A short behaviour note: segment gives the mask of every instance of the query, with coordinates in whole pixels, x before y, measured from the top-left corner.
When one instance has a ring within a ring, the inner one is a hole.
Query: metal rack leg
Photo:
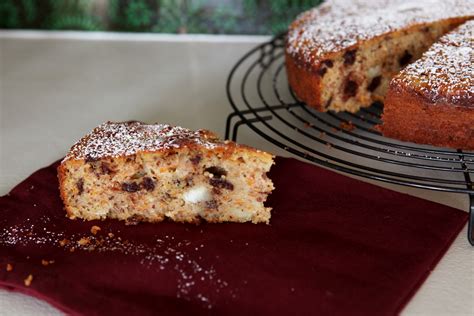
[[[238,120],[238,121],[234,123],[233,129],[231,131],[231,123],[232,119],[235,115],[236,114],[232,114],[230,115],[229,115],[227,120],[226,125],[225,139],[230,139],[228,140],[236,141],[237,137],[238,129],[242,124],[257,123],[263,121],[271,120],[272,116],[269,115],[258,118],[246,119],[245,121],[243,120]]]
[[[467,232],[468,234],[468,240],[471,245],[474,246],[474,238],[473,234],[474,224],[474,194],[469,194],[469,211],[468,228]]]

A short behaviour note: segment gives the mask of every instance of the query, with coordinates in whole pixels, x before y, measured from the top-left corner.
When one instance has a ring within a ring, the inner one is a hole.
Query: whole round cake
[[[362,107],[370,106],[374,101],[384,101],[388,91],[396,88],[399,84],[391,84],[392,78],[408,65],[408,69],[413,69],[411,63],[415,62],[442,37],[474,17],[474,0],[383,0],[379,1],[361,0],[329,0],[318,7],[303,13],[290,25],[286,46],[286,66],[289,83],[298,98],[319,111],[343,111],[356,112]],[[412,141],[444,146],[474,148],[472,142],[460,141],[452,142],[446,141],[436,142],[436,137],[415,138],[404,135],[407,131],[393,132],[392,124],[387,122],[396,116],[388,114],[383,116],[387,127],[380,129],[389,136]],[[459,98],[451,109],[458,109],[462,106],[463,111],[473,111],[472,82],[464,78],[463,84],[458,86],[457,94]],[[459,63],[464,65],[464,71],[460,76],[473,78],[472,33],[466,32],[456,37],[468,37],[461,54],[465,60]],[[452,53],[450,57],[450,61],[443,65],[443,58],[438,59],[437,69],[449,69],[451,63],[455,62],[457,54]],[[406,97],[397,100],[398,113],[403,113],[410,99]],[[411,120],[414,114],[406,112],[409,116],[397,115],[396,120]],[[415,81],[416,75],[404,77],[405,87],[410,86],[409,81]],[[449,80],[443,87],[438,89],[437,96],[442,94],[450,84]],[[462,133],[472,138],[473,128],[468,127],[467,133],[464,127]],[[418,85],[412,89],[411,97],[420,95]],[[418,69],[430,66],[426,61],[416,64]],[[448,128],[457,129],[456,119]],[[429,91],[432,87],[425,84],[424,91]],[[466,24],[466,28],[472,30],[472,24]],[[439,102],[428,98],[427,103]],[[429,54],[424,60],[431,60]],[[432,107],[431,111],[436,111],[437,107]],[[390,97],[396,93],[388,93]]]

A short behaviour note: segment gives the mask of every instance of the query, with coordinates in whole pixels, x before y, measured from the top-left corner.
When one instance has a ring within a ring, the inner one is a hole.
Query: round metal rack
[[[338,113],[329,112],[321,113],[307,106],[296,98],[287,82],[284,60],[284,34],[254,48],[242,57],[230,72],[226,86],[228,98],[234,111],[227,117],[226,132],[226,139],[236,140],[239,127],[245,125],[268,141],[294,155],[314,163],[346,173],[389,183],[446,192],[467,193],[470,198],[470,217],[468,227],[468,241],[474,246],[473,228],[474,224],[474,189],[472,179],[474,179],[474,152],[407,143],[383,137],[375,127],[381,122],[382,104],[376,103],[355,113],[342,112]]]

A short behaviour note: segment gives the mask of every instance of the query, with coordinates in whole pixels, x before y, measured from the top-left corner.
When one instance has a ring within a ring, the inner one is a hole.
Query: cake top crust
[[[312,9],[301,14],[290,26],[287,39],[287,53],[299,61],[301,65],[310,67],[316,61],[326,54],[341,51],[356,45],[359,41],[367,40],[414,25],[430,23],[445,19],[469,17],[474,16],[474,0],[338,0],[328,0],[318,7]]]
[[[461,106],[474,107],[474,20],[462,25],[453,31],[440,38],[440,40],[431,46],[429,50],[424,53],[421,58],[409,65],[404,69],[393,79],[392,84],[412,87],[431,101],[435,103],[447,103]]]
[[[193,131],[185,128],[163,124],[147,124],[135,121],[129,122],[106,122],[97,127],[91,132],[78,141],[70,150],[64,160],[75,159],[95,160],[107,157],[115,157],[132,155],[142,151],[156,151],[176,149],[191,146],[197,146],[211,150],[221,146],[227,145],[227,143],[219,140],[217,135],[207,130],[201,130]]]

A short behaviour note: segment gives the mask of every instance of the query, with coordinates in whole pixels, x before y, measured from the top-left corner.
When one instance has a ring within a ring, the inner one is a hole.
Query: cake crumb
[[[108,233],[108,237],[113,238],[114,236],[114,234],[112,233]]]
[[[69,245],[69,240],[65,239],[63,239],[59,241],[60,246],[63,247],[67,245],[68,243]]]
[[[6,271],[9,272],[11,272],[13,269],[13,265],[9,263],[7,263],[6,267]]]
[[[82,237],[77,243],[82,246],[88,245],[90,243],[90,239],[86,237]]]
[[[95,225],[91,227],[91,230],[90,230],[93,235],[95,235],[102,229],[98,226]]]
[[[25,280],[24,278],[24,285],[28,287],[30,286],[33,280],[33,275],[31,274],[29,274]]]
[[[41,263],[43,266],[47,266],[54,263],[56,261],[52,260],[47,260],[43,259],[42,258]]]
[[[340,128],[346,130],[346,131],[350,131],[354,130],[355,127],[354,124],[350,121],[346,122],[341,122],[340,124]]]

